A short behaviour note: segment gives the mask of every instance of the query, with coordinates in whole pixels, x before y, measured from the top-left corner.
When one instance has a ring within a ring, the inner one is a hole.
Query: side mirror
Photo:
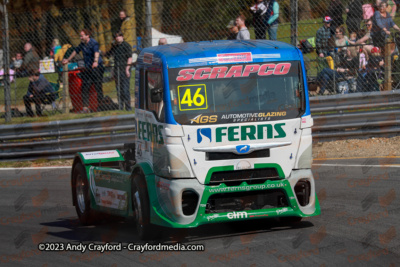
[[[155,89],[151,89],[151,102],[154,103],[160,103],[162,100],[162,88],[153,88]]]

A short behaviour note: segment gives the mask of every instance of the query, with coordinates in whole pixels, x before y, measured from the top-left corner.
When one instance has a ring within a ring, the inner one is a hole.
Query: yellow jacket
[[[63,45],[61,49],[58,51],[54,57],[55,62],[62,61],[66,52],[71,46],[70,44],[67,44]]]
[[[120,31],[121,30],[124,37],[124,41],[125,41],[131,46],[131,50],[134,45],[135,45],[136,41],[135,43],[134,31],[133,22],[130,17],[127,17],[122,23],[121,27]]]

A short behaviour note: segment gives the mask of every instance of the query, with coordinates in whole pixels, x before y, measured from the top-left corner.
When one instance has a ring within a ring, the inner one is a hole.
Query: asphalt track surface
[[[161,238],[153,243],[174,244],[201,244],[205,246],[205,251],[191,252],[169,251],[148,251],[143,253],[126,250],[102,253],[95,251],[62,251],[50,252],[38,250],[38,243],[55,242],[66,245],[70,243],[75,245],[92,243],[101,244],[105,242],[128,244],[145,244],[138,239],[132,220],[105,221],[95,226],[80,226],[72,203],[70,184],[70,168],[32,169],[12,169],[0,170],[0,266],[72,266],[76,265],[89,266],[191,266],[274,266],[278,265],[299,266],[363,266],[367,265],[380,266],[396,266],[400,261],[400,229],[399,225],[400,211],[400,158],[379,158],[349,159],[341,160],[315,160],[313,170],[316,180],[317,190],[322,212],[320,216],[305,219],[301,222],[293,225],[282,224],[273,219],[208,225],[194,229],[177,231],[165,230]]]

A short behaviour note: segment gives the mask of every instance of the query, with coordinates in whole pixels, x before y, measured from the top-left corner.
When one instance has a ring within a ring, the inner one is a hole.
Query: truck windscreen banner
[[[288,119],[299,117],[301,113],[301,106],[303,85],[299,79],[299,61],[289,61],[287,62],[279,62],[224,65],[189,68],[169,69],[169,78],[172,112],[177,122],[183,124],[203,124],[224,123],[266,121]]]

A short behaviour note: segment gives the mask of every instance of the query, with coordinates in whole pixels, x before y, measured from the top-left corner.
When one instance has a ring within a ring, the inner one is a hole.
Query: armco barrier
[[[132,143],[135,139],[135,114],[127,115],[93,118],[65,121],[54,121],[46,123],[34,123],[15,125],[9,125],[1,126],[0,137],[0,161],[45,158],[49,159],[66,158],[72,158],[77,152],[86,151],[92,151],[110,149],[123,149],[125,143]]]
[[[94,118],[66,121],[54,121],[46,123],[34,123],[15,125],[5,125],[0,127],[0,161],[21,160],[29,160],[41,158],[53,159],[62,158],[72,158],[76,152],[85,151],[92,151],[110,149],[123,149],[125,143],[132,143],[135,139],[135,114],[127,115]],[[388,136],[400,134],[400,91],[388,91],[386,92],[360,93],[343,95],[311,97],[310,102],[314,120],[313,137],[315,141],[323,141],[335,139],[362,138],[373,136]]]

